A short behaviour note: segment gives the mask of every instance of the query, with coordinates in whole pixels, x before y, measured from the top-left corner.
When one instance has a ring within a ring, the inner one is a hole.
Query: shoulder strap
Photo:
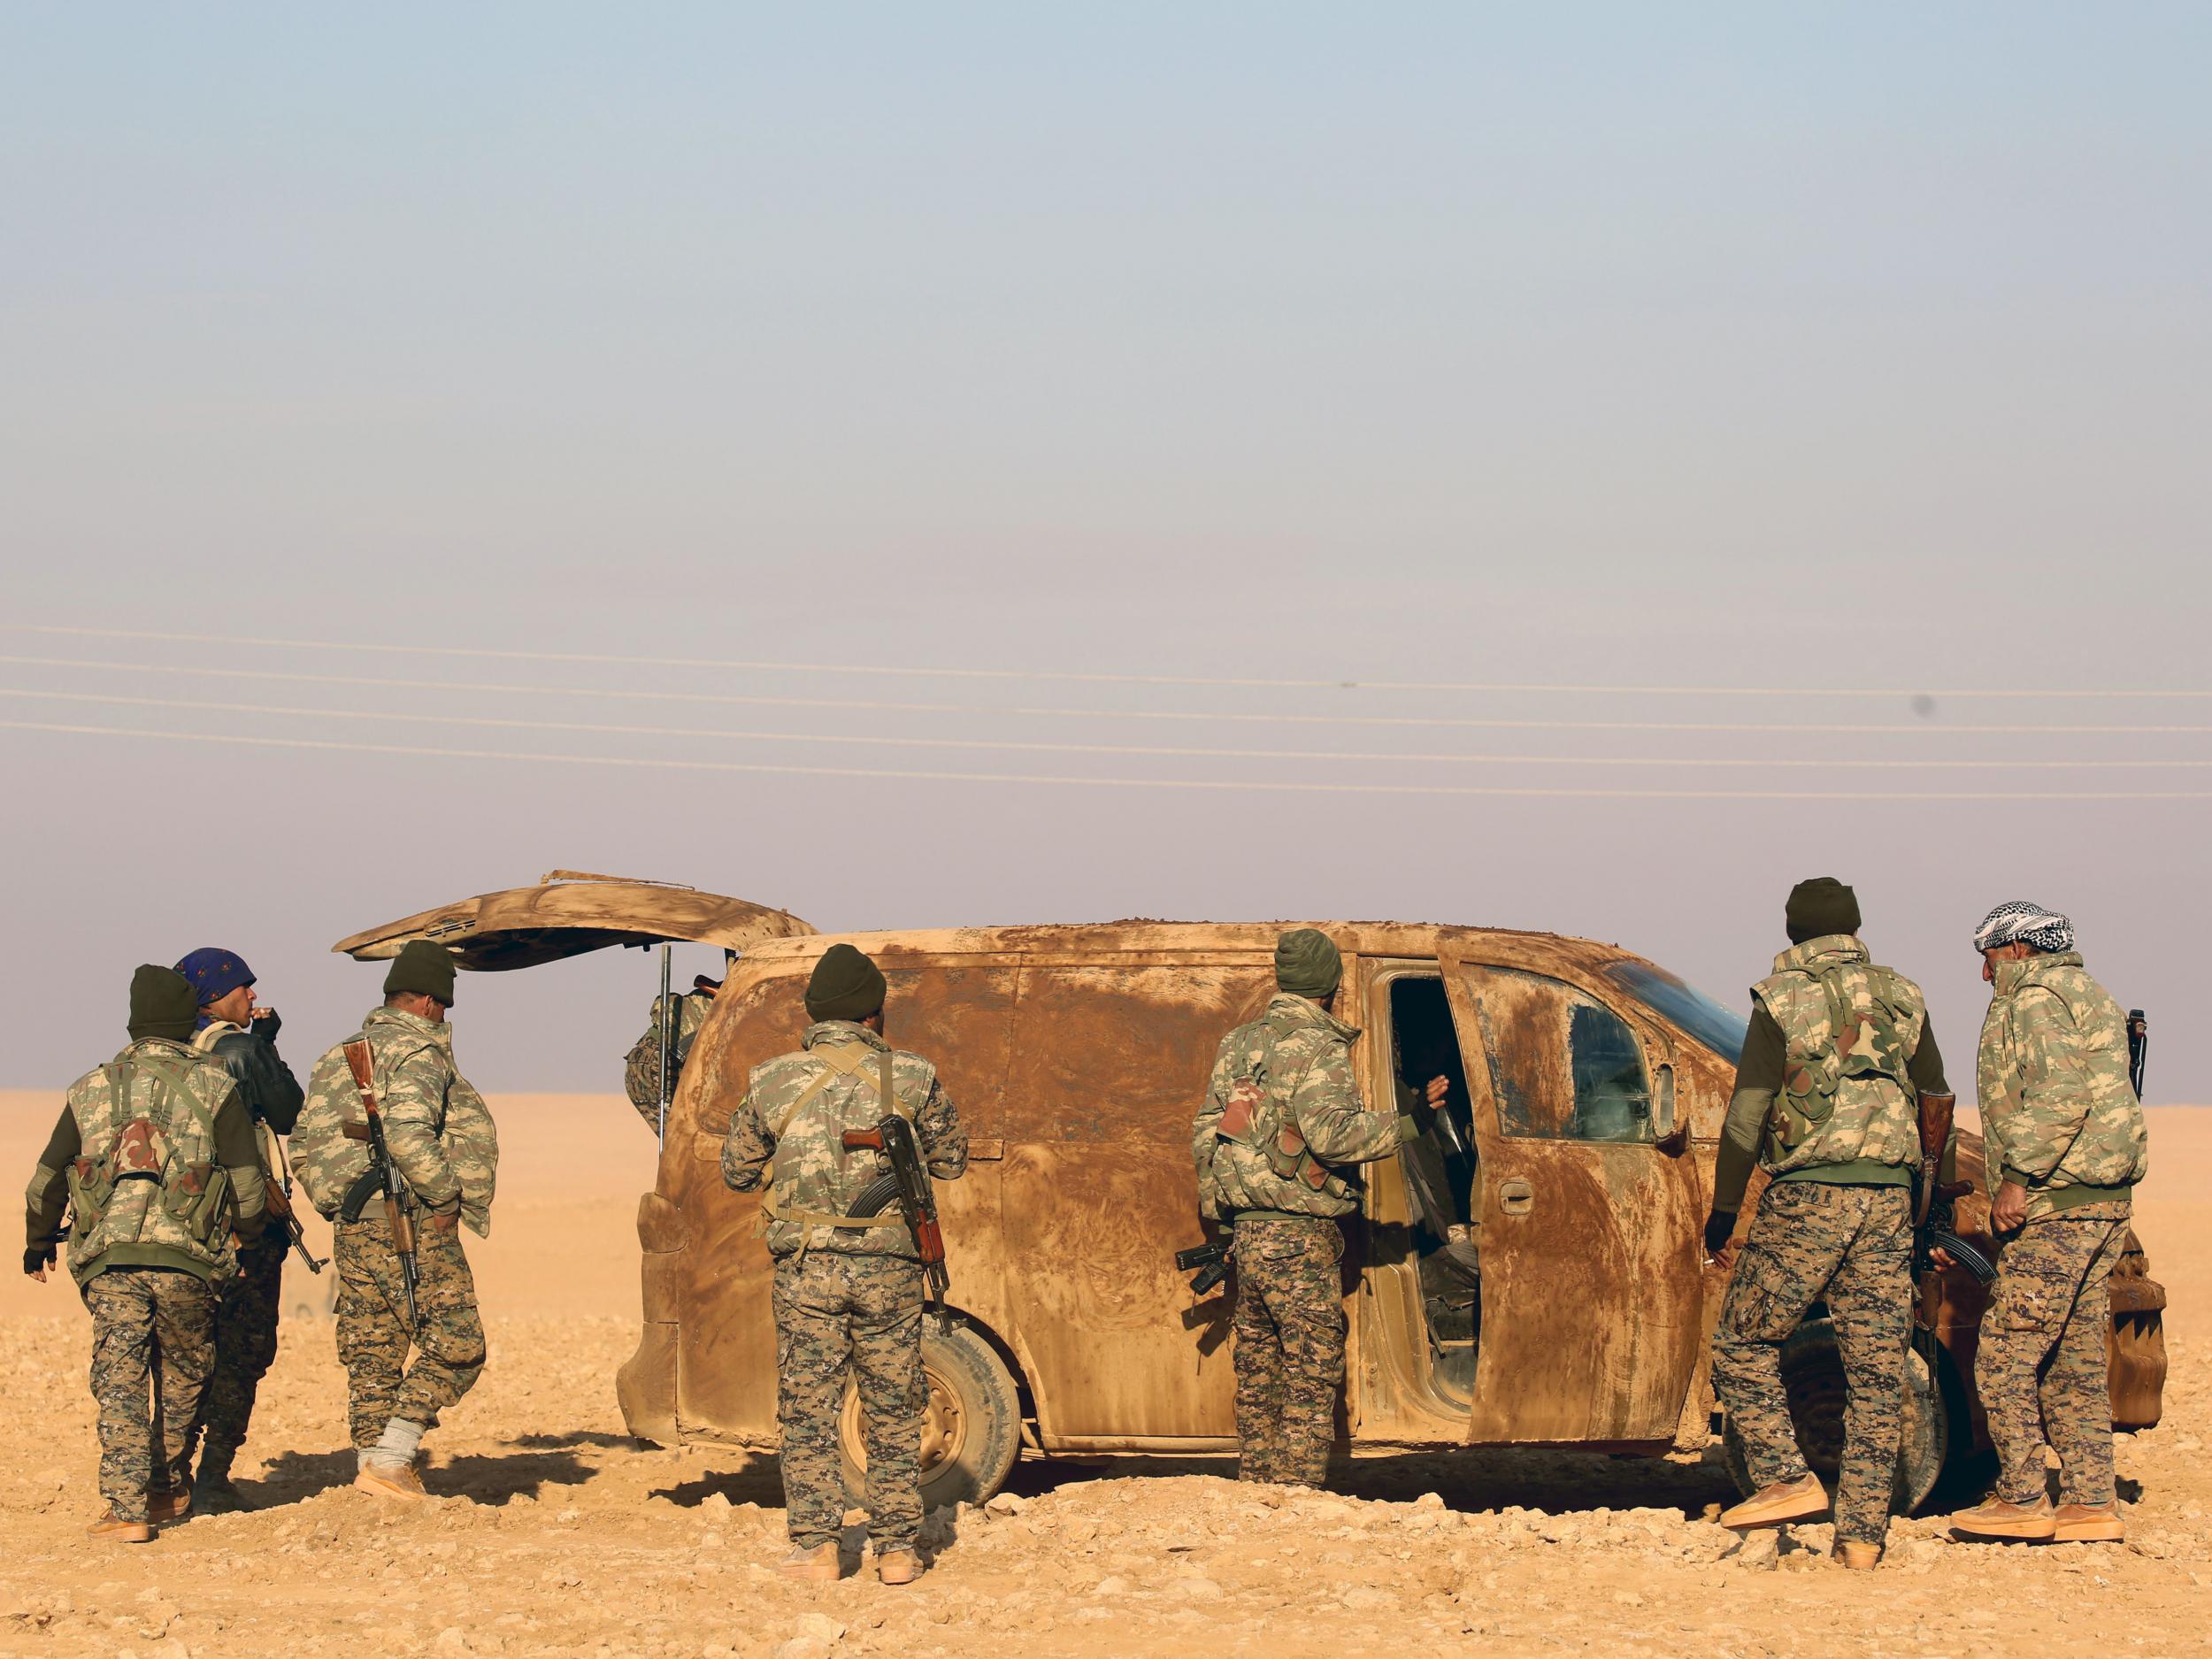
[[[826,1087],[841,1077],[855,1077],[864,1062],[866,1049],[861,1045],[839,1045],[808,1050],[807,1058],[818,1063],[825,1068],[772,1126],[771,1133],[780,1141],[792,1121]],[[854,1054],[850,1060],[842,1057],[849,1046]]]

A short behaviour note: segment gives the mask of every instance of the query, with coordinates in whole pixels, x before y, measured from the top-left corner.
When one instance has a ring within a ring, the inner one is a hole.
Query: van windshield
[[[1644,1005],[1679,1028],[1732,1066],[1740,1058],[1747,1022],[1747,1016],[1732,1011],[1671,973],[1643,962],[1622,961],[1608,965],[1606,974]]]

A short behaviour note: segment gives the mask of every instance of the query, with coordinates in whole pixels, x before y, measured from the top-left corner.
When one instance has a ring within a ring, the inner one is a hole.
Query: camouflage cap
[[[406,994],[429,995],[449,1008],[455,1003],[456,964],[450,951],[429,940],[410,940],[393,960],[382,985],[385,996]]]
[[[1341,981],[1342,960],[1335,944],[1321,931],[1309,927],[1288,931],[1279,937],[1274,960],[1278,985],[1283,991],[1319,1000],[1329,996]]]
[[[886,994],[886,980],[879,967],[864,953],[848,943],[833,944],[814,966],[803,998],[810,1019],[861,1021],[883,1008]]]

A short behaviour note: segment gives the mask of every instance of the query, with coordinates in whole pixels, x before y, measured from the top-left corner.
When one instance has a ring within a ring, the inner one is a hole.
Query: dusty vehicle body
[[[1344,951],[1356,1069],[1370,1110],[1395,1113],[1401,1088],[1441,1071],[1471,1159],[1446,1159],[1455,1213],[1440,1217],[1403,1162],[1373,1165],[1363,1212],[1347,1222],[1348,1369],[1342,1432],[1351,1446],[1543,1445],[1656,1454],[1707,1431],[1706,1344],[1724,1276],[1703,1258],[1701,1234],[1743,1021],[1617,948],[1554,935],[1422,925],[1320,924]],[[1195,1300],[1171,1253],[1202,1241],[1188,1134],[1221,1036],[1264,1006],[1279,925],[1130,923],[839,934],[875,957],[887,977],[887,1035],[934,1060],[972,1136],[968,1176],[940,1187],[956,1327],[926,1333],[925,1486],[932,1502],[988,1494],[1019,1453],[1224,1453],[1235,1448],[1227,1293]],[[618,1388],[632,1432],[651,1440],[772,1448],[777,1441],[770,1261],[757,1234],[758,1196],[728,1192],[718,1171],[722,1139],[752,1066],[797,1044],[805,976],[830,942],[783,913],[749,908],[750,930],[680,1078],[653,1189],[640,1200],[644,1330]],[[1936,1302],[1932,1368],[1917,1356],[1902,1487],[1914,1502],[1984,1440],[1970,1379],[1981,1298],[1970,1278],[1952,1273]],[[2123,1426],[2155,1423],[2164,1370],[2159,1289],[2137,1254],[2115,1287],[2114,1405]],[[1840,1427],[1840,1371],[1816,1308],[1785,1363],[1808,1453],[1832,1468]],[[1465,1334],[1444,1329],[1423,1271],[1445,1223],[1474,1223],[1481,1238],[1479,1318]],[[387,955],[403,935],[397,924],[347,943]],[[496,961],[480,915],[474,941],[487,967]]]

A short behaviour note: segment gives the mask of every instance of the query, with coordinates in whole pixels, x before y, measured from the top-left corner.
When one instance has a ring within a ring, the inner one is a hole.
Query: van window
[[[1609,1009],[1561,980],[1514,970],[1470,968],[1501,1131],[1509,1136],[1614,1142],[1655,1141],[1648,1079],[1641,1042],[1624,1021]]]

